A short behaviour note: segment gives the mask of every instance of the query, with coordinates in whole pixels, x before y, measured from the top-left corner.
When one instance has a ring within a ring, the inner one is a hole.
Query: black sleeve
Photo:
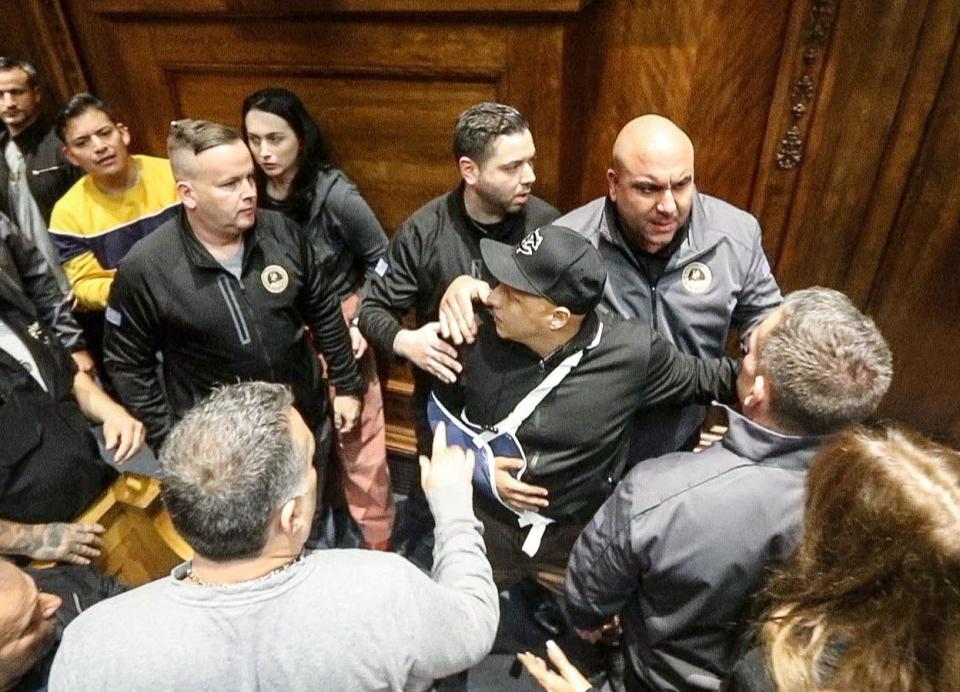
[[[655,330],[651,330],[650,353],[645,379],[642,383],[643,390],[639,407],[647,408],[664,403],[682,405],[695,404],[709,404],[714,400],[726,403],[736,403],[736,381],[739,370],[739,361],[726,357],[715,359],[701,359],[691,355],[681,353]]]
[[[379,350],[392,356],[394,339],[402,327],[401,321],[405,314],[416,305],[418,295],[421,289],[420,282],[424,258],[424,244],[422,234],[416,225],[408,220],[400,228],[390,242],[385,260],[386,264],[382,273],[377,271],[366,283],[359,315],[361,331]]]
[[[40,318],[67,350],[72,352],[85,348],[82,331],[71,311],[68,299],[60,289],[50,267],[34,243],[16,228],[6,219],[0,219],[0,223],[5,227],[0,230],[0,236],[5,244],[16,267],[24,293],[35,307]]]
[[[156,305],[140,272],[121,263],[113,282],[106,311],[103,347],[105,366],[121,401],[131,414],[145,425],[149,443],[157,451],[171,426],[169,409],[158,374],[158,362],[156,354],[160,348],[161,326]]]
[[[348,329],[342,315],[339,303],[329,288],[327,279],[318,263],[312,246],[302,233],[294,233],[300,244],[301,265],[304,269],[304,283],[297,298],[298,308],[306,324],[311,330],[315,345],[327,363],[329,380],[339,394],[362,392],[363,384],[360,372],[352,351]]]

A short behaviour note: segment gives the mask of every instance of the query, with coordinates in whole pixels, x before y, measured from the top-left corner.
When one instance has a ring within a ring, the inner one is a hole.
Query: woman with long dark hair
[[[821,452],[809,469],[802,541],[792,559],[772,577],[765,592],[770,601],[759,628],[761,646],[739,663],[727,690],[794,692],[866,690],[873,692],[943,692],[960,690],[960,453],[898,428],[875,431],[858,428],[843,434]]]
[[[395,513],[387,464],[382,395],[372,348],[368,348],[354,321],[359,305],[359,293],[366,275],[373,271],[387,249],[388,240],[377,218],[349,179],[334,164],[330,146],[298,96],[285,88],[266,88],[249,95],[242,104],[242,132],[255,160],[259,207],[283,212],[301,226],[311,242],[333,292],[340,301],[365,381],[361,425],[348,435],[338,435],[338,451],[344,467],[344,490],[351,514],[359,524],[367,547],[384,549],[388,546]]]

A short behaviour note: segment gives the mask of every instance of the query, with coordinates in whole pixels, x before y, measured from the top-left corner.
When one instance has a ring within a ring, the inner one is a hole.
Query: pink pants
[[[395,511],[386,452],[384,406],[373,347],[369,345],[358,363],[363,378],[362,411],[359,425],[345,435],[335,433],[337,454],[342,463],[342,475],[345,497],[351,515],[360,526],[366,545],[373,547],[386,545],[391,535],[395,516]],[[348,321],[357,313],[360,295],[356,293],[342,301],[341,306],[344,317]],[[335,390],[331,387],[329,394],[332,402]]]

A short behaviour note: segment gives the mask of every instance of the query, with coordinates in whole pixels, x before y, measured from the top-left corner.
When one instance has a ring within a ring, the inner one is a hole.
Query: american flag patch
[[[106,321],[118,327],[121,325],[122,317],[120,312],[108,306],[105,311],[105,317]]]

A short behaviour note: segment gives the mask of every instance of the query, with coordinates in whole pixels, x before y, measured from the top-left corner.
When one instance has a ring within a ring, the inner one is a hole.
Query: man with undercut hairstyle
[[[807,468],[820,445],[832,434],[873,414],[890,383],[893,365],[889,348],[873,321],[858,310],[845,295],[831,289],[813,288],[789,293],[781,305],[751,332],[737,385],[742,414],[727,409],[729,429],[721,441],[701,453],[675,453],[641,463],[628,474],[579,537],[570,558],[566,582],[568,613],[583,636],[595,640],[610,620],[619,615],[628,667],[628,689],[680,691],[718,688],[735,660],[737,644],[749,624],[751,597],[757,592],[769,567],[786,556],[795,543],[801,522]]]
[[[414,367],[413,413],[419,452],[424,454],[430,444],[430,430],[426,418],[426,397],[434,383],[454,381],[460,369],[455,348],[441,338],[437,317],[440,299],[449,282],[462,274],[489,281],[491,277],[481,258],[479,243],[485,238],[512,245],[532,230],[546,224],[560,215],[556,209],[533,195],[535,147],[528,123],[516,109],[500,103],[482,102],[462,112],[454,128],[453,151],[461,179],[459,187],[427,203],[400,225],[393,237],[386,257],[376,269],[377,276],[367,282],[360,314],[360,329],[379,350],[409,360]],[[409,310],[415,310],[415,328],[405,328],[401,321]]]
[[[175,527],[196,552],[193,560],[176,567],[169,576],[99,604],[86,611],[66,629],[51,672],[50,691],[193,690],[426,690],[432,681],[475,665],[491,649],[498,624],[498,600],[470,499],[473,459],[459,448],[446,448],[444,432],[438,430],[431,459],[421,458],[421,483],[436,518],[435,568],[430,578],[400,556],[386,552],[349,550],[303,551],[315,507],[317,476],[312,460],[314,439],[284,385],[250,382],[223,387],[187,414],[173,429],[161,454],[162,495]]]
[[[237,381],[264,380],[290,385],[297,408],[315,434],[317,470],[323,474],[330,454],[332,436],[327,384],[317,352],[323,354],[335,392],[332,409],[334,426],[346,434],[360,417],[362,381],[336,295],[330,290],[308,238],[284,214],[257,209],[253,160],[237,129],[205,120],[181,120],[172,124],[167,146],[182,203],[179,214],[137,245],[119,267],[106,314],[105,357],[107,368],[122,400],[146,423],[149,442],[158,448],[176,421],[217,386]]]

